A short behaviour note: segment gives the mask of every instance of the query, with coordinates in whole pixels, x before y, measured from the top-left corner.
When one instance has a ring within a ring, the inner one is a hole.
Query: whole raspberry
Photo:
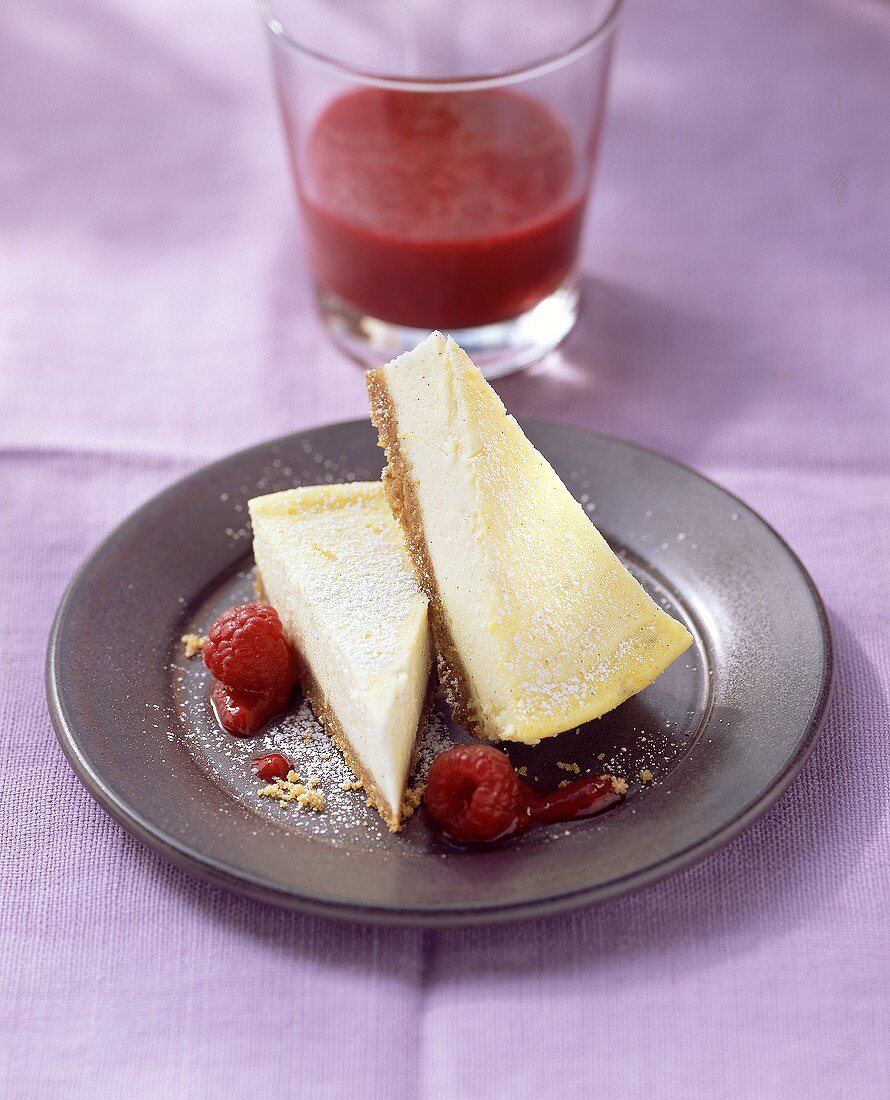
[[[293,685],[295,677],[295,661],[285,636],[277,613],[271,606],[248,604],[230,608],[218,617],[210,629],[202,651],[205,664],[216,679],[231,689],[256,692]]]
[[[519,827],[522,788],[505,753],[491,746],[477,745],[460,745],[444,751],[433,762],[429,771],[425,793],[425,801],[430,816],[449,838],[461,842],[487,842],[509,834]]]

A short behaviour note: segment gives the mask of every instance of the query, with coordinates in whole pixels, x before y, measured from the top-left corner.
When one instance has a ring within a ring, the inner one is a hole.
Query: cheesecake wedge
[[[650,684],[692,643],[691,635],[651,599],[613,552],[546,460],[530,443],[479,370],[453,340],[435,332],[412,351],[366,374],[372,417],[388,460],[383,479],[392,513],[402,528],[417,580],[427,595],[441,683],[457,722],[481,739],[533,743],[605,714]]]
[[[430,672],[432,663],[427,600],[412,576],[400,529],[393,520],[380,483],[355,483],[292,489],[249,501],[258,578],[266,601],[276,608],[289,641],[297,648],[304,666],[303,687],[314,711],[362,784],[370,800],[392,830],[399,830],[405,812],[403,798],[418,739],[422,733],[431,700]]]

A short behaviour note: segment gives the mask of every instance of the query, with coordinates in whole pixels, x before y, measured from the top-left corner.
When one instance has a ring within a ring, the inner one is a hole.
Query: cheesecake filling
[[[614,553],[544,457],[532,445],[487,382],[456,343],[435,332],[412,351],[368,375],[373,414],[389,459],[386,478],[395,515],[403,525],[417,574],[433,604],[433,622],[440,659],[448,668],[451,684],[443,679],[459,718],[479,737],[532,743],[602,715],[651,683],[692,641],[687,630],[658,607]]]
[[[266,597],[278,612],[286,633],[300,653],[349,745],[377,788],[389,821],[398,819],[424,705],[431,661],[426,599],[416,587],[401,549],[401,536],[385,506],[381,485],[365,486],[359,484],[295,491],[250,501],[255,556]],[[316,498],[317,508],[301,506],[301,493],[303,504]],[[333,492],[335,499],[335,506],[324,507]]]
[[[435,579],[453,643],[461,656],[470,692],[484,728],[501,727],[504,714],[511,710],[512,698],[498,648],[479,639],[498,630],[498,610],[483,551],[482,515],[478,504],[465,402],[452,370],[442,369],[435,358],[453,354],[444,337],[436,333],[412,353],[412,371],[386,371],[386,383],[397,414],[397,433],[404,452],[410,449],[410,470],[422,514],[423,532],[435,573]]]

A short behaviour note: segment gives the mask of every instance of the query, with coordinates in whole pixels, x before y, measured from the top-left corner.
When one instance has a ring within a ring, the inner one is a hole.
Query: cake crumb
[[[351,781],[347,780],[341,783],[340,789],[344,792],[351,792],[358,791],[363,789],[363,783],[359,780],[355,780]]]
[[[561,781],[558,785],[558,789],[562,789],[570,785],[571,781],[566,779]]]
[[[323,792],[318,789],[319,779],[311,776],[303,785],[297,773],[291,770],[285,779],[277,778],[259,791],[259,797],[275,799],[283,809],[296,802],[298,809],[320,812],[325,808],[326,802]]]
[[[424,784],[419,784],[413,787],[407,787],[402,798],[400,809],[401,820],[404,821],[410,818],[421,803],[424,788]]]
[[[521,778],[526,777],[527,775],[527,766],[520,766],[516,771],[516,775]]]
[[[325,795],[320,790],[309,790],[299,799],[301,808],[305,808],[315,812],[320,812],[324,810],[326,803]]]
[[[648,769],[642,769],[639,773],[640,780],[644,783],[648,783],[652,781],[654,777],[652,772]]]
[[[184,654],[186,659],[190,659],[201,652],[207,639],[205,636],[194,633],[186,633],[181,636],[181,642],[184,647]]]
[[[612,776],[610,778],[613,791],[616,795],[622,796],[626,794],[628,789],[628,784],[623,778]]]
[[[558,761],[556,766],[563,771],[580,774],[580,767],[578,763],[569,763],[561,761]]]
[[[597,761],[601,761],[605,760],[605,753],[599,753],[597,756]]]

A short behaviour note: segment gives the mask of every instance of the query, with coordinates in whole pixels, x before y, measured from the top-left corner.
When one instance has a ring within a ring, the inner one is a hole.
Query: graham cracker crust
[[[386,801],[344,734],[338,718],[311,672],[307,667],[300,682],[314,712],[335,745],[343,755],[348,766],[361,782],[369,804],[376,809],[392,832],[399,832],[416,807],[404,802],[398,807],[394,808]],[[409,772],[413,769],[435,695],[434,680],[431,676],[418,724]]]
[[[478,739],[486,739],[469,679],[457,650],[448,623],[425,537],[421,510],[408,463],[400,448],[397,415],[381,368],[366,371],[366,383],[369,396],[371,421],[378,430],[379,444],[384,450],[387,461],[382,477],[386,498],[395,519],[401,526],[417,581],[428,599],[432,634],[437,656],[437,666],[439,681],[456,723]]]
[[[375,807],[392,833],[400,831],[405,821],[412,816],[417,804],[403,798],[402,805],[394,808],[385,800],[371,776],[353,749],[343,730],[338,718],[304,658],[301,658],[302,668],[300,683],[316,717],[321,723],[334,744],[342,754],[349,768],[360,781],[367,797],[368,804]],[[436,677],[430,674],[426,693],[418,724],[408,773],[409,777],[417,761],[421,742],[427,725],[436,694]],[[267,600],[258,569],[253,583],[258,600]]]

